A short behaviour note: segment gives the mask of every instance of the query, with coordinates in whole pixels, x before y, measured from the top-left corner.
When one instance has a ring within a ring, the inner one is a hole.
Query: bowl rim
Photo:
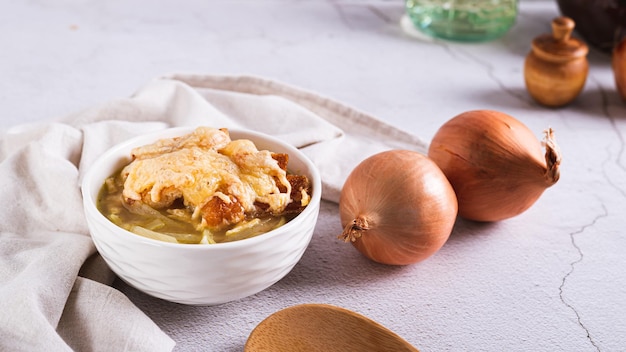
[[[310,174],[312,190],[311,201],[300,214],[280,227],[254,237],[228,242],[221,242],[213,244],[191,244],[166,242],[138,235],[116,225],[97,209],[96,200],[91,193],[91,187],[97,182],[101,186],[107,176],[102,177],[94,173],[101,164],[111,162],[111,158],[116,157],[122,150],[151,143],[159,139],[177,137],[191,132],[198,128],[209,125],[199,125],[195,126],[188,126],[170,127],[156,131],[138,135],[111,146],[90,165],[85,173],[81,182],[81,192],[83,200],[83,212],[89,212],[93,219],[101,224],[117,231],[124,236],[128,236],[129,240],[149,245],[175,248],[179,249],[183,248],[191,250],[209,251],[249,246],[253,246],[258,243],[297,229],[299,225],[297,219],[307,217],[311,215],[317,216],[318,211],[321,200],[322,186],[320,172],[312,161],[304,153],[294,146],[274,136],[250,129],[237,127],[228,129],[230,135],[247,135],[247,137],[236,137],[232,140],[247,138],[258,144],[253,138],[258,138],[277,145],[286,150],[290,157],[296,157],[303,163]],[[94,239],[93,230],[90,226],[89,230],[90,236]]]

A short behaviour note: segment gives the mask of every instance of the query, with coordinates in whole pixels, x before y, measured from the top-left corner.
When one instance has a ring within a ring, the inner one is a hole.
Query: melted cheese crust
[[[125,202],[140,201],[156,209],[168,208],[181,199],[186,208],[192,212],[192,219],[202,216],[204,225],[208,227],[222,227],[242,220],[244,216],[257,213],[259,203],[263,203],[263,209],[274,214],[281,214],[290,202],[291,185],[287,178],[286,170],[282,169],[269,151],[265,150],[259,151],[251,140],[231,140],[227,130],[204,127],[200,127],[188,135],[170,139],[164,139],[152,144],[133,149],[132,153],[133,161],[123,169],[124,187],[122,195]],[[213,219],[217,216],[220,221],[208,224],[204,219]],[[218,202],[219,206],[207,206]],[[225,214],[214,214],[218,210]]]

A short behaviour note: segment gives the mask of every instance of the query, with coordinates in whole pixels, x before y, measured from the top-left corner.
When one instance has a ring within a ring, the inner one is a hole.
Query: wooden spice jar
[[[618,92],[622,98],[626,101],[626,38],[618,43],[615,47],[613,51],[612,58],[612,67],[614,75],[616,85]]]
[[[524,68],[524,76],[527,90],[534,99],[541,104],[550,107],[559,107],[567,104],[574,100],[582,90],[586,82],[589,66],[587,59],[588,47],[581,40],[570,37],[575,25],[572,19],[563,16],[555,18],[552,22],[552,33],[539,36],[533,40],[531,50],[526,58]]]

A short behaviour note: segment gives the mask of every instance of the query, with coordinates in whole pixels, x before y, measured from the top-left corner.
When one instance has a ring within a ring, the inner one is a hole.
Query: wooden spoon
[[[376,322],[353,311],[326,304],[302,304],[281,310],[271,315],[261,322],[251,333],[245,345],[244,352],[277,352],[284,351],[293,352],[304,351],[345,352],[354,351],[365,352],[369,351],[386,352],[417,352],[419,351],[395,333]]]

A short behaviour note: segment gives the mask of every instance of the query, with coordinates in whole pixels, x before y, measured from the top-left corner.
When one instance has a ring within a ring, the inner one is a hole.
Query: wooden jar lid
[[[586,56],[589,50],[587,45],[580,40],[571,36],[573,30],[575,26],[575,22],[568,17],[562,16],[552,20],[552,33],[540,35],[533,40],[532,45],[532,49],[536,55],[547,61],[556,62],[562,62],[572,60]]]

